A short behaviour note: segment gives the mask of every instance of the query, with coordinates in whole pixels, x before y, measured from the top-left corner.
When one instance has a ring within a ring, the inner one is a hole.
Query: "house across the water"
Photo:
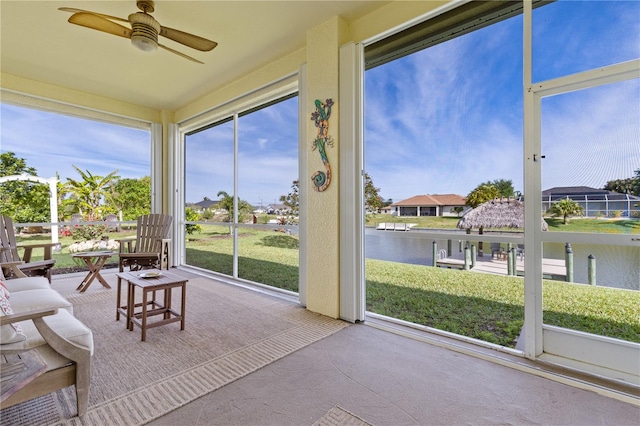
[[[583,186],[575,186],[571,187],[556,187],[542,191],[542,208],[545,212],[551,207],[554,202],[564,199],[571,199],[583,207],[585,217],[640,217],[640,197],[628,194],[619,193],[603,189],[599,189]]]
[[[466,197],[455,194],[435,194],[431,195],[419,195],[394,203],[390,205],[392,215],[397,216],[458,216],[465,208]]]

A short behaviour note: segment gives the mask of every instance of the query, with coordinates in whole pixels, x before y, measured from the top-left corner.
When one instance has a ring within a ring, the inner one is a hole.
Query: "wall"
[[[70,110],[81,106],[85,111],[77,111],[76,114],[89,118],[96,118],[101,111],[123,117],[123,122],[128,118],[136,119],[150,123],[160,121],[160,115],[159,111],[149,108],[91,94],[27,79],[9,74],[3,73],[0,78],[2,85],[2,102],[10,102],[35,108],[50,109],[46,100],[52,100],[68,105]],[[56,105],[55,110],[65,112],[64,105]],[[96,111],[96,114],[92,114],[92,110]]]

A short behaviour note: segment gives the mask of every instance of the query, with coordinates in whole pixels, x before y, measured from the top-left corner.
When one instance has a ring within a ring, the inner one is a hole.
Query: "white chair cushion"
[[[49,288],[50,289],[37,289],[11,292],[10,301],[14,313],[22,313],[35,310],[50,308],[55,308],[64,309],[72,313],[73,309],[73,305],[56,291]]]
[[[60,309],[57,314],[49,316],[43,317],[45,322],[55,333],[69,341],[79,346],[89,350],[93,355],[93,338],[91,330],[88,328],[79,320],[66,310]],[[24,341],[3,345],[2,350],[26,350],[48,344],[39,333],[33,321],[24,321],[19,323],[28,339]]]
[[[34,277],[18,278],[7,280],[3,280],[4,285],[11,293],[19,291],[27,290],[42,289],[52,289],[48,281],[45,277],[39,276]]]

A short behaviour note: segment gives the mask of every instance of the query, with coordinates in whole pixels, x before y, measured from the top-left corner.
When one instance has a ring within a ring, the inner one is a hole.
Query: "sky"
[[[523,192],[523,168],[522,19],[521,15],[367,71],[365,75],[365,168],[383,198],[398,201],[420,194],[467,194],[480,183],[500,179],[512,180],[515,189]],[[557,186],[588,186],[601,189],[608,180],[632,177],[640,165],[640,84],[638,80],[542,99],[543,190]],[[3,104],[0,105],[0,152],[11,151],[37,169],[40,177],[80,178],[73,165],[99,176],[115,171],[123,178],[136,178],[151,174],[149,132]],[[640,57],[640,1],[561,1],[534,10],[533,81],[537,82]],[[239,118],[239,196],[255,206],[279,202],[280,196],[290,192],[293,180],[298,179],[297,98],[293,98]],[[207,197],[216,201],[219,190],[233,194],[233,122],[226,122],[187,137],[185,189],[187,202],[197,202]],[[336,146],[327,149],[330,162],[335,157]],[[328,131],[337,139],[335,128]]]

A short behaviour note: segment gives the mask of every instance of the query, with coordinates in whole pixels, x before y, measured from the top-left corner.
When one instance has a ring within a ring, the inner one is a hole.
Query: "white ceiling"
[[[161,25],[191,33],[216,41],[220,44],[210,52],[199,52],[160,36],[160,43],[200,60],[206,64],[197,64],[161,49],[152,53],[142,52],[133,47],[127,39],[67,23],[70,13],[58,11],[58,7],[72,7],[124,18],[138,10],[135,0],[119,1],[46,1],[0,0],[0,70],[5,73],[162,110],[175,110],[234,79],[262,66],[283,55],[305,46],[307,31],[335,15],[343,16],[347,21],[365,14],[389,2],[387,1],[156,1],[153,16]]]

